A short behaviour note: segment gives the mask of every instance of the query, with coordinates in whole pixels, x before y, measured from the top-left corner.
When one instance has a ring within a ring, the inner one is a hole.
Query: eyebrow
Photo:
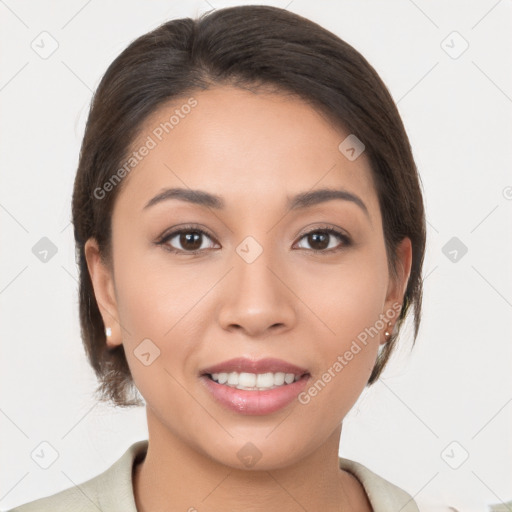
[[[293,210],[309,208],[318,204],[336,199],[351,202],[360,207],[369,218],[369,213],[365,203],[357,195],[342,189],[323,188],[308,192],[300,193],[292,197],[288,196],[286,205],[288,209]],[[162,191],[147,202],[143,209],[145,210],[155,205],[168,200],[175,199],[210,208],[221,210],[225,208],[225,201],[219,196],[205,191],[181,188],[170,188]]]

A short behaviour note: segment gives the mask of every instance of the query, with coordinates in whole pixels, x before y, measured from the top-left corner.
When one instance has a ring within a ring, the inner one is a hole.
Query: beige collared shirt
[[[101,474],[77,486],[66,489],[51,496],[41,498],[12,509],[7,512],[99,512],[137,512],[133,490],[132,471],[134,463],[145,455],[148,445],[147,439],[133,443],[116,462]],[[417,505],[411,496],[401,489],[371,471],[360,463],[343,458],[339,458],[339,467],[351,473],[360,481],[364,488],[374,512],[419,512]]]

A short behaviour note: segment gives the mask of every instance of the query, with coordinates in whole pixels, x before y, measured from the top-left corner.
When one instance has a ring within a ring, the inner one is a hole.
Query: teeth
[[[230,387],[245,390],[266,390],[287,384],[290,384],[300,379],[300,376],[292,373],[285,373],[283,372],[258,374],[242,372],[241,373],[235,372],[223,372],[210,374],[212,379],[220,384],[224,384]]]

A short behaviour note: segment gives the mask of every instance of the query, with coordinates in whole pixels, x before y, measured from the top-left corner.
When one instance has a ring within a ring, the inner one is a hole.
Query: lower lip
[[[225,407],[238,413],[249,415],[261,415],[270,414],[284,408],[296,399],[299,393],[304,389],[309,378],[309,374],[306,374],[296,381],[290,384],[280,386],[269,390],[261,391],[256,391],[242,390],[217,383],[205,375],[201,376],[202,381],[215,400]]]

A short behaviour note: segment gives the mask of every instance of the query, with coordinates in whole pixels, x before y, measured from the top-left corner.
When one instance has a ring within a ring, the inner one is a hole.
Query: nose
[[[223,288],[219,303],[218,314],[218,320],[223,329],[232,331],[239,330],[252,337],[265,337],[271,334],[291,329],[296,324],[296,303],[297,299],[291,290],[287,273],[281,271],[282,266],[272,256],[270,251],[263,250],[257,259],[250,264],[236,254],[233,259],[234,268],[229,273],[226,284]]]

